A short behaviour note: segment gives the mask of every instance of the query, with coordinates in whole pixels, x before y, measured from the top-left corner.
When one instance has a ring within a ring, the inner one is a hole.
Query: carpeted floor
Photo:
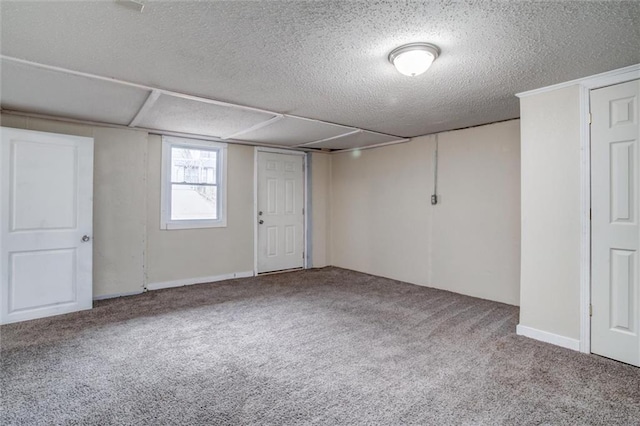
[[[640,424],[640,369],[595,356],[588,356],[514,335],[519,313],[516,307],[408,284],[336,268],[312,270],[150,292],[142,295],[99,302],[89,311],[1,327],[1,425],[87,424],[92,425],[124,424],[151,425],[176,424],[317,424],[340,425],[366,424],[475,425]]]

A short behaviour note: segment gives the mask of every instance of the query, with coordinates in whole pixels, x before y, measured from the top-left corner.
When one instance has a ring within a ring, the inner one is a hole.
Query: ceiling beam
[[[256,130],[266,127],[284,118],[284,115],[280,114],[276,114],[275,116],[265,121],[256,124],[246,129],[241,130],[231,134],[227,136],[221,138],[225,140],[229,139],[233,139],[240,135]]]
[[[355,130],[339,135],[319,140],[298,145],[295,147],[304,147],[313,145],[333,140],[338,139],[355,134],[363,132],[363,130],[361,129],[355,129]]]
[[[411,140],[411,138],[406,138],[393,141],[376,144],[372,145],[368,145],[361,147],[350,148],[335,150],[331,151],[331,154],[335,154],[355,151],[359,151],[369,149],[381,147],[398,144],[407,142]]]

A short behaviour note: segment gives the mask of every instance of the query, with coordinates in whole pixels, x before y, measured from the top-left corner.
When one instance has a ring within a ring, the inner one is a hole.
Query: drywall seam
[[[145,211],[143,227],[144,229],[143,235],[142,256],[142,261],[143,273],[142,275],[143,281],[142,285],[143,291],[147,291],[148,275],[148,261],[147,257],[148,253],[148,219],[149,213],[148,209],[149,179],[149,134],[146,135],[145,152],[143,163],[145,172],[143,184],[145,197],[143,202]]]
[[[428,229],[427,240],[427,258],[426,260],[428,265],[427,274],[427,282],[429,285],[433,285],[433,250],[434,252],[433,243],[433,228],[435,213],[434,209],[436,208],[433,204],[428,207],[429,215]],[[434,143],[434,157],[437,152],[437,136],[435,136],[436,145]],[[429,194],[425,191],[424,197],[429,197]],[[434,194],[436,187],[434,181]],[[436,173],[434,170],[434,178],[436,177]],[[428,188],[428,185],[425,185],[425,188]]]

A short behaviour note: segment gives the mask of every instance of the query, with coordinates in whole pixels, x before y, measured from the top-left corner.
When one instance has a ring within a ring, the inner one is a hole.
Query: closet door
[[[639,209],[640,189],[639,158],[640,116],[638,106],[640,95],[640,79],[629,82],[591,91],[591,103],[592,123],[591,129],[592,207],[592,319],[591,352],[634,365],[640,366],[640,292],[639,260],[640,240]]]

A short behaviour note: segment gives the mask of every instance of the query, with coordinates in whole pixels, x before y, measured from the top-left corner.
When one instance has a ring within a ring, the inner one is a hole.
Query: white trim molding
[[[588,118],[590,113],[589,100],[589,90],[581,85],[579,98],[580,106],[579,112],[580,118],[580,242],[580,351],[584,353],[590,353],[590,336],[591,272],[591,189],[590,126]]]
[[[94,296],[93,299],[94,301],[124,297],[138,295],[144,293],[143,289],[135,291],[119,293],[104,295]]]
[[[233,279],[253,277],[254,275],[253,271],[245,271],[243,272],[238,272],[213,276],[204,277],[188,278],[169,281],[151,283],[147,284],[146,289],[149,290],[156,290],[168,288],[179,287],[190,285],[210,283]]]
[[[580,342],[579,340],[559,335],[518,324],[516,330],[516,335],[527,337],[529,338],[558,346],[576,351],[580,351]]]
[[[640,64],[636,64],[626,67],[594,75],[568,81],[540,88],[518,93],[515,95],[519,98],[527,97],[576,85],[581,85],[591,88],[602,87],[620,82],[619,79],[622,78],[622,81],[628,81],[636,78],[640,78]],[[631,78],[628,78],[627,74],[631,74]],[[590,87],[590,86],[595,84],[595,86]]]

